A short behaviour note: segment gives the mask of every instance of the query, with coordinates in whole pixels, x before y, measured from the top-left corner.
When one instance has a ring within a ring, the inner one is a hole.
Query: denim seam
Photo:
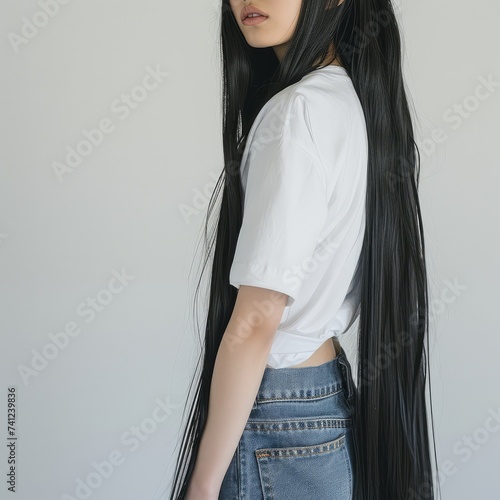
[[[344,451],[344,455],[345,463],[348,474],[349,492],[349,496],[352,497],[352,491],[353,487],[352,482],[352,471],[350,461],[350,457],[348,451],[346,447],[343,447]]]
[[[330,392],[326,394],[317,396],[316,395],[312,396],[308,396],[302,397],[301,396],[289,397],[283,396],[279,397],[275,397],[257,398],[256,400],[257,404],[261,403],[277,401],[292,401],[313,400],[317,400],[332,396],[337,394],[341,392],[342,388],[335,390],[335,392]]]
[[[248,480],[247,473],[247,466],[245,461],[246,451],[244,441],[240,440],[240,472],[239,499],[242,500],[247,500],[247,493],[245,489],[245,485]]]
[[[237,457],[236,471],[237,485],[237,491],[238,499],[243,497],[242,496],[241,488],[242,483],[241,478],[241,465],[240,461],[241,453],[240,449],[241,443],[241,439],[238,443],[237,450],[236,449]]]
[[[346,428],[352,426],[352,418],[332,418],[327,419],[315,419],[307,420],[303,419],[280,421],[248,421],[243,430],[256,431],[276,432],[289,431],[294,431],[333,428]]]

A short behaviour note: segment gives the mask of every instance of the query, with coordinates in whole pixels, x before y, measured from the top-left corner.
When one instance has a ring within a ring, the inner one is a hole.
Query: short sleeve
[[[242,222],[229,277],[230,284],[238,288],[242,284],[272,289],[288,295],[287,306],[291,306],[297,297],[310,268],[310,260],[318,243],[328,212],[325,179],[322,168],[313,155],[288,134],[282,134],[269,142],[254,149],[250,148]]]

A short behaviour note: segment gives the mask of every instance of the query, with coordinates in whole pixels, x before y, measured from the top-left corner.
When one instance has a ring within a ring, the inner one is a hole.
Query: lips
[[[268,15],[262,11],[252,6],[247,6],[242,9],[241,14],[241,19],[242,21],[246,19],[250,14],[258,14],[265,17],[268,17]]]

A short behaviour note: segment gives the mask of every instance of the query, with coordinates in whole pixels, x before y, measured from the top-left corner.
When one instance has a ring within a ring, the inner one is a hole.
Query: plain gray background
[[[44,20],[42,4],[52,4],[54,0],[14,2],[2,5],[1,148],[0,194],[1,354],[2,407],[0,411],[2,478],[7,471],[7,388],[16,385],[17,499],[78,499],[78,484],[91,483],[91,500],[159,500],[170,481],[184,395],[193,370],[198,347],[191,307],[201,254],[195,252],[210,194],[222,165],[219,69],[217,48],[218,2],[101,1],[68,1]],[[498,265],[500,67],[498,61],[497,2],[423,1],[395,2],[404,35],[405,76],[416,116],[416,131],[422,155],[421,192],[432,298],[431,325],[432,394],[443,498],[452,500],[491,499],[500,495],[500,439]],[[106,130],[70,172],[55,174],[70,148],[77,148],[87,132],[100,126]],[[140,89],[145,75],[156,71],[156,88]],[[352,353],[353,337],[348,333],[340,339],[348,354]],[[34,23],[42,24],[21,41],[21,35]],[[3,478],[0,498],[10,498]],[[112,461],[112,471],[102,464]],[[135,97],[127,104],[126,93]]]

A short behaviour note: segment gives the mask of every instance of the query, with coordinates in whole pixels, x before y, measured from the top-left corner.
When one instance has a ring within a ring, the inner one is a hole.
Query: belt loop
[[[338,352],[338,358],[339,366],[343,380],[345,391],[346,389],[346,397],[348,405],[353,406],[353,400],[355,388],[354,383],[352,376],[351,367],[346,355],[345,351],[340,344],[338,337],[334,336],[333,341]]]
[[[354,385],[352,377],[351,369],[348,361],[345,355],[345,351],[344,353],[343,349],[339,355],[339,366],[341,370],[342,375],[347,394],[347,399],[350,401],[354,394]]]

